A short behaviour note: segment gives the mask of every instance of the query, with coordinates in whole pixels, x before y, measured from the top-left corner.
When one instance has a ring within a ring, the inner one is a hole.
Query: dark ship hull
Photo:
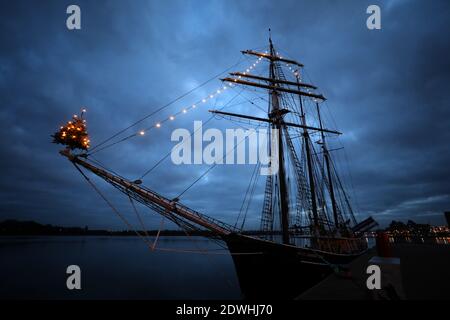
[[[365,251],[349,254],[336,254],[299,247],[286,245],[238,234],[231,234],[222,238],[227,244],[233,259],[242,293],[245,299],[293,299],[319,282],[333,272],[333,265],[346,265]]]

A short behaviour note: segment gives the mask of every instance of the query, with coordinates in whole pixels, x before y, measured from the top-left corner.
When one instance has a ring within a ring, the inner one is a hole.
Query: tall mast
[[[264,59],[269,61],[269,78],[245,73],[233,72],[229,74],[233,77],[226,77],[221,80],[229,83],[265,89],[269,91],[269,104],[268,117],[264,118],[216,110],[209,110],[210,112],[224,116],[234,117],[263,122],[270,123],[272,128],[277,129],[278,133],[278,144],[277,149],[271,152],[278,151],[278,170],[277,179],[279,187],[277,191],[280,200],[280,221],[284,244],[290,243],[289,230],[289,193],[285,165],[283,138],[283,134],[290,127],[295,127],[303,129],[303,136],[307,157],[308,172],[313,218],[312,226],[314,231],[314,235],[317,236],[319,231],[319,217],[318,213],[316,188],[314,178],[314,170],[312,156],[313,152],[309,135],[309,130],[320,131],[338,135],[342,133],[337,131],[306,125],[305,115],[303,109],[302,96],[308,97],[320,100],[327,100],[322,94],[310,92],[309,90],[302,91],[302,88],[317,89],[314,85],[300,82],[298,75],[295,83],[291,81],[277,77],[277,72],[279,67],[276,63],[283,62],[301,67],[304,65],[294,60],[282,58],[275,52],[271,37],[269,37],[270,52],[258,52],[250,50],[241,51],[245,54],[257,56],[259,60]],[[290,111],[280,107],[280,94],[287,93],[298,95],[300,99],[300,104],[302,116],[302,123],[286,122],[282,116]]]
[[[274,122],[273,126],[278,130],[278,159],[279,167],[278,174],[280,207],[281,211],[280,214],[281,218],[282,240],[284,244],[290,244],[289,233],[289,210],[288,191],[285,174],[282,130],[284,128],[282,114],[280,111],[278,93],[275,88],[270,91],[270,96],[272,105],[272,109],[269,117],[273,118]],[[276,79],[275,70],[275,64],[274,60],[270,60],[269,79]],[[276,56],[271,37],[269,37],[270,51],[270,56]]]
[[[312,161],[310,145],[310,140],[307,128],[303,127],[303,138],[306,151],[307,165],[309,181],[311,201],[313,216],[314,232],[317,233],[319,224],[318,217],[317,202],[314,178]],[[306,127],[306,119],[305,114],[303,108],[302,96],[299,94],[299,100],[301,116],[302,125]],[[297,83],[300,83],[298,74],[296,75]],[[300,88],[300,85],[297,86]]]
[[[322,143],[322,148],[324,153],[324,157],[327,171],[329,187],[330,191],[330,196],[332,204],[333,216],[335,224],[335,227],[338,228],[339,226],[337,207],[335,197],[332,177],[332,173],[330,169],[330,162],[329,153],[326,145],[325,136],[323,131],[321,131]],[[320,128],[322,128],[322,124],[319,105],[317,101],[316,103],[316,107],[318,115],[319,124]]]

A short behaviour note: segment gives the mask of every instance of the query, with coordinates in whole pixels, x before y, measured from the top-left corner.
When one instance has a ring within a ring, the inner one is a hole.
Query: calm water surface
[[[212,255],[173,252],[151,251],[141,239],[136,237],[118,237],[92,236],[88,237],[0,237],[0,299],[178,299],[240,299],[240,290],[232,259],[228,254]],[[222,249],[215,243],[202,237],[161,237],[158,242],[158,248],[174,248],[188,250],[213,250]],[[82,290],[67,290],[66,285],[66,267],[73,264],[81,267]]]

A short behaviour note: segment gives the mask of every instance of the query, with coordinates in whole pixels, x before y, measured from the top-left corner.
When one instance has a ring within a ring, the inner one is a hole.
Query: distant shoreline
[[[5,220],[0,223],[0,237],[5,236],[138,236],[137,232],[143,236],[171,236],[194,236],[215,237],[214,233],[206,230],[191,231],[187,232],[183,230],[122,230],[118,231],[94,229],[90,230],[87,226],[83,228],[79,227],[64,227],[47,224],[45,225],[32,221]],[[426,242],[424,239],[434,239],[450,237],[450,233],[446,232],[431,234],[409,235],[407,236],[390,232],[392,237],[397,241],[414,242]],[[243,230],[242,234],[255,236],[266,235],[281,235],[280,231],[265,232],[258,230]],[[376,233],[369,233],[367,237],[375,237]],[[418,241],[421,237],[423,240]]]
[[[159,232],[161,236],[186,236],[186,232],[181,230],[155,230],[122,230],[118,231],[95,229],[91,230],[87,227],[83,228],[79,227],[66,227],[50,225],[50,224],[45,225],[32,221],[4,220],[6,221],[0,222],[0,236],[137,236],[136,231],[143,235],[156,236]],[[191,231],[188,235],[200,235],[202,236],[211,234],[207,231]]]
[[[209,231],[191,231],[187,232],[183,230],[123,230],[119,231],[105,230],[101,230],[95,229],[91,230],[87,227],[83,228],[79,227],[64,227],[51,225],[49,224],[45,225],[32,221],[4,220],[6,221],[0,222],[0,236],[137,236],[136,231],[143,235],[155,236],[159,234],[161,236],[213,236],[213,233]],[[251,235],[257,235],[264,234],[266,233],[258,230],[253,231],[249,230],[243,232],[244,234]],[[271,234],[277,234],[280,232],[274,232]]]

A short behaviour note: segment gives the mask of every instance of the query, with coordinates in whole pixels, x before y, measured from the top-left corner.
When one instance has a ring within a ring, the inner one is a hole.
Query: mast
[[[278,56],[274,49],[271,37],[269,37],[270,52],[262,53],[249,50],[242,51],[243,53],[257,56],[261,59],[267,59],[269,62],[269,77],[267,78],[246,73],[234,72],[230,73],[231,77],[226,77],[220,80],[231,83],[260,88],[268,90],[270,99],[268,117],[264,118],[215,110],[209,110],[209,112],[225,116],[234,117],[257,121],[270,123],[272,128],[278,129],[278,156],[279,166],[277,178],[279,187],[276,191],[280,199],[280,221],[283,238],[283,243],[287,244],[290,242],[289,231],[289,206],[288,181],[286,176],[284,148],[282,134],[290,127],[295,127],[303,129],[303,136],[307,157],[308,172],[313,220],[314,235],[318,237],[319,223],[316,189],[314,178],[314,170],[312,156],[311,143],[308,130],[325,132],[340,135],[341,133],[337,131],[306,125],[305,114],[303,110],[302,96],[308,97],[320,100],[327,100],[323,95],[308,91],[302,91],[301,88],[317,89],[314,85],[302,83],[297,75],[296,82],[278,78],[276,72],[278,68],[277,62],[285,62],[289,64],[294,64],[300,67],[304,65],[293,60],[285,59]],[[301,123],[285,122],[283,116],[290,111],[286,109],[280,108],[280,95],[284,93],[291,93],[299,96],[301,112]],[[260,81],[248,81],[248,79]]]
[[[330,162],[329,153],[326,145],[324,132],[322,131],[321,130],[322,144],[322,148],[324,153],[324,157],[327,171],[330,195],[331,200],[332,204],[333,216],[335,224],[336,230],[339,226],[338,215],[336,202],[335,197],[332,177],[332,173],[330,169]],[[317,101],[316,103],[316,107],[318,115],[319,124],[320,128],[322,128],[322,124],[319,105]]]
[[[303,108],[302,96],[299,94],[299,100],[301,116],[301,119],[303,127],[303,138],[306,151],[307,163],[310,191],[312,209],[313,215],[314,232],[315,234],[318,230],[319,223],[318,219],[318,215],[316,194],[313,169],[310,146],[310,140],[308,132],[306,128],[306,119],[305,114]],[[298,74],[296,77],[298,83],[300,83]]]
[[[278,130],[278,142],[277,146],[278,150],[278,159],[279,167],[278,174],[280,207],[281,211],[280,213],[281,219],[282,238],[283,244],[290,244],[289,233],[289,212],[288,189],[285,175],[282,130],[284,127],[282,115],[279,104],[278,93],[276,90],[276,86],[270,91],[272,107],[269,117],[273,118],[274,122],[273,126]],[[270,59],[269,79],[276,79],[275,70],[275,59]],[[276,56],[271,38],[269,36],[270,52],[270,56]]]

